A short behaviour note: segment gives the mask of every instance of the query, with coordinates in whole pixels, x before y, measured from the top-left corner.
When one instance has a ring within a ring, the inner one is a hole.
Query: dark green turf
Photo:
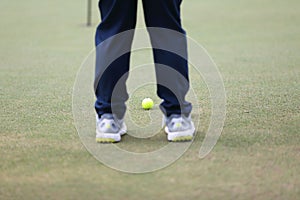
[[[200,82],[194,86],[199,94],[202,107],[201,126],[191,147],[178,161],[169,167],[156,172],[139,175],[125,174],[106,167],[93,158],[85,149],[80,141],[75,128],[72,113],[72,90],[76,74],[82,62],[93,47],[94,32],[98,19],[97,2],[93,1],[93,28],[85,27],[86,1],[34,0],[22,1],[0,0],[0,70],[1,133],[0,138],[0,199],[181,199],[300,199],[300,133],[300,91],[299,87],[300,73],[300,23],[299,0],[240,0],[212,0],[208,1],[190,0],[183,1],[183,23],[189,35],[206,48],[219,67],[223,77],[228,99],[227,116],[223,133],[214,150],[203,160],[199,160],[198,152],[209,123],[210,102],[206,86]],[[148,140],[139,140],[129,136],[125,136],[119,146],[125,149],[138,152],[150,151],[167,144],[166,136],[162,133]],[[152,60],[137,53],[133,55],[133,64],[141,64]],[[143,110],[136,109],[136,120],[144,124],[148,117],[142,116]],[[138,27],[144,27],[140,10]]]

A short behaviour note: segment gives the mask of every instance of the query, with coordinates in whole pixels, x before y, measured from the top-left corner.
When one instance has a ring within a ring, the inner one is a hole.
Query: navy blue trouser
[[[127,45],[129,49],[132,41],[133,35],[126,39],[126,41],[110,42],[111,45],[100,46],[104,41],[121,32],[134,29],[136,25],[137,9],[137,0],[99,0],[99,8],[102,20],[96,30],[95,43],[99,51],[106,55],[96,56],[96,65],[95,92],[97,99],[95,103],[95,109],[99,116],[105,113],[112,113],[116,114],[118,118],[123,118],[126,110],[125,102],[129,98],[126,89],[126,83],[127,75],[123,75],[129,72],[130,55],[130,51],[120,56],[116,59],[106,68],[99,63],[100,57],[110,56],[110,49],[116,49],[121,48]],[[159,107],[166,116],[173,114],[183,114],[188,116],[192,109],[192,105],[184,99],[189,89],[188,67],[187,60],[176,54],[165,50],[153,48],[154,61],[157,65],[161,64],[169,67],[177,71],[186,80],[181,80],[177,77],[166,77],[167,73],[162,71],[156,65],[157,94],[163,101]],[[180,39],[172,38],[174,45],[179,41],[178,48],[182,49],[179,51],[187,51],[185,32],[181,26],[180,11],[181,0],[142,0],[146,26],[149,27],[156,27],[170,29],[178,32],[184,34],[184,40]],[[118,96],[112,102],[112,93],[118,82]],[[173,85],[171,89],[158,82],[163,81],[167,78],[168,84]],[[149,32],[152,44],[160,41],[153,41],[155,37],[151,37],[151,33]],[[107,47],[107,51],[102,49]],[[101,77],[97,76],[101,73]]]

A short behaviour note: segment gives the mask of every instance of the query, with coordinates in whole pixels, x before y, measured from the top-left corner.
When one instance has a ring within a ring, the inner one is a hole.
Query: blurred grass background
[[[86,1],[31,0],[18,2],[6,0],[0,0],[0,70],[1,123],[0,148],[0,199],[167,199],[299,199],[300,142],[300,100],[299,82],[300,74],[300,25],[299,0],[240,0],[213,0],[209,1],[189,0],[183,1],[182,10],[183,23],[188,35],[204,46],[218,65],[224,79],[227,95],[227,116],[223,133],[212,153],[202,161],[198,157],[198,151],[205,134],[209,113],[209,101],[205,87],[199,86],[203,91],[203,96],[200,100],[203,107],[203,123],[191,148],[173,165],[157,172],[139,175],[126,174],[107,168],[92,157],[81,144],[74,125],[72,113],[72,90],[76,74],[83,60],[93,48],[94,31],[99,19],[96,0],[93,1],[93,25],[91,29],[85,26],[86,12]],[[165,144],[165,140],[158,144],[155,140],[141,142],[126,136],[120,146],[139,151],[158,145]],[[136,54],[133,62],[140,63],[145,61],[143,57]],[[140,6],[138,27],[144,27]]]

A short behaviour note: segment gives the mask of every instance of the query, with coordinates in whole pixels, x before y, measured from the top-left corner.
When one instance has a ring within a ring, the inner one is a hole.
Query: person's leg
[[[96,61],[95,84],[95,92],[97,99],[95,103],[95,108],[99,118],[104,114],[115,112],[114,114],[119,118],[123,118],[126,109],[125,102],[128,98],[125,82],[127,77],[123,75],[129,71],[130,50],[133,34],[127,34],[125,38],[116,37],[112,37],[121,32],[135,28],[136,22],[137,0],[99,0],[99,8],[101,15],[101,22],[97,28],[95,37],[96,53]],[[112,101],[112,94],[118,82],[118,94]],[[117,54],[122,50],[128,52],[122,55],[123,56]],[[111,59],[112,62],[107,68],[106,61]]]
[[[185,34],[185,32],[181,26],[180,11],[181,0],[143,0],[143,4],[146,26],[149,27],[165,28],[160,30],[148,28],[153,48],[154,60],[156,64],[157,92],[158,95],[163,101],[160,107],[164,115],[168,117],[173,114],[181,114],[187,116],[191,115],[192,105],[184,99],[189,89],[188,65],[187,60],[187,44]],[[169,32],[167,29],[173,30]],[[169,66],[167,68],[162,66]]]

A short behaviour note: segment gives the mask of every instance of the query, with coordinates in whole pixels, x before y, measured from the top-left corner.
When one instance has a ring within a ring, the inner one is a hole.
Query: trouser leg
[[[131,43],[133,38],[133,32],[126,34],[126,38],[112,37],[121,32],[135,28],[136,22],[137,0],[99,0],[99,8],[101,15],[101,22],[97,28],[95,37],[96,53],[95,87],[95,94],[97,99],[95,103],[95,109],[99,116],[105,113],[110,113],[114,112],[119,118],[123,117],[126,109],[125,102],[128,98],[125,82],[126,82],[127,76],[129,70],[130,54]],[[118,93],[112,101],[113,91]],[[127,53],[120,55],[121,50]],[[118,82],[118,88],[115,87]]]
[[[181,25],[180,10],[181,0],[143,0],[143,4],[146,26],[149,27],[154,27],[165,28],[161,30],[147,28],[150,35],[151,41],[153,48],[154,60],[156,64],[157,94],[163,101],[160,107],[163,113],[168,116],[172,114],[183,114],[187,116],[189,115],[192,109],[192,105],[184,99],[189,89],[188,65],[187,60],[187,43],[185,33]],[[177,32],[173,33],[166,29],[170,29]]]

